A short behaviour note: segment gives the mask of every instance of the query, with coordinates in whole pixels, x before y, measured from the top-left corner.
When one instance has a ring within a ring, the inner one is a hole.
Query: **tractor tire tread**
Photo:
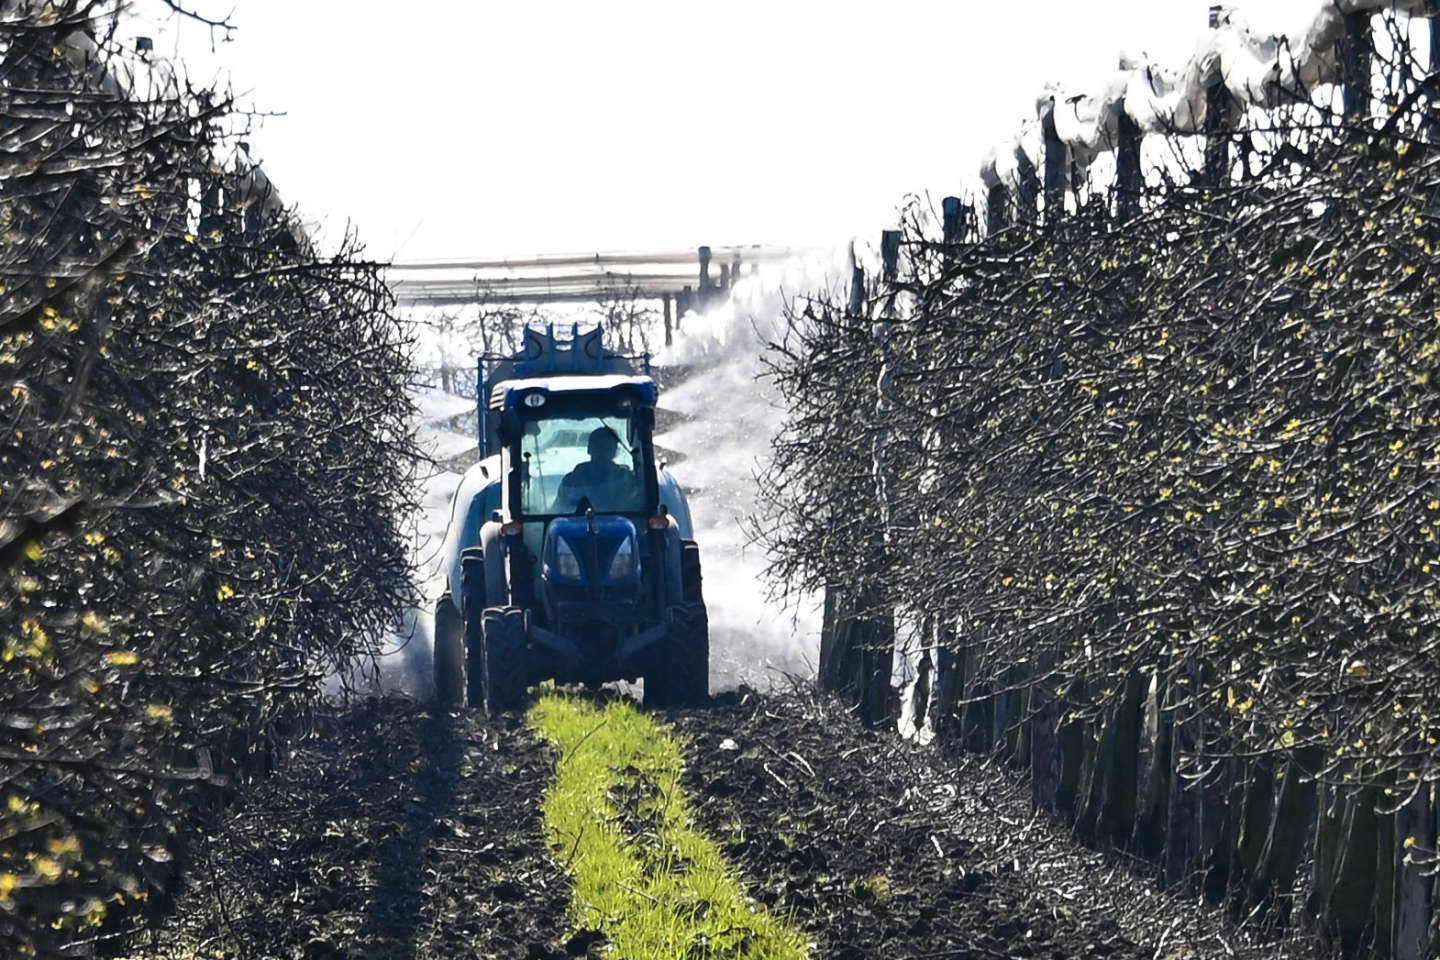
[[[524,615],[521,609],[508,607],[492,607],[484,610],[483,625],[482,682],[484,707],[491,714],[523,708],[527,689],[528,669],[526,660]]]
[[[708,702],[709,663],[708,616],[703,603],[691,602],[675,606],[672,612],[672,626],[659,657],[658,669],[645,676],[644,702],[646,707],[655,708],[700,706]]]
[[[451,595],[447,592],[436,602],[434,621],[433,670],[436,704],[444,708],[457,708],[465,705],[466,683],[464,620],[455,608]]]

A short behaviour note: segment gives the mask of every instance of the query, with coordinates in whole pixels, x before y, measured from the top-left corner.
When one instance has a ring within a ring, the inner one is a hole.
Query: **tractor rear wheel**
[[[449,709],[463,707],[466,701],[464,622],[448,591],[438,601],[435,609],[434,622],[433,666],[436,704],[442,708]]]
[[[465,657],[465,701],[471,709],[481,706],[483,699],[482,675],[483,623],[483,614],[486,607],[486,591],[485,574],[482,555],[472,549],[465,551],[462,584],[463,642]]]
[[[485,610],[483,618],[483,645],[480,668],[483,702],[486,710],[492,714],[521,708],[524,704],[527,686],[526,638],[523,609],[509,607],[493,607]]]
[[[708,617],[703,603],[689,602],[672,607],[671,627],[658,653],[655,669],[645,674],[644,703],[646,707],[685,707],[702,705],[708,701]]]

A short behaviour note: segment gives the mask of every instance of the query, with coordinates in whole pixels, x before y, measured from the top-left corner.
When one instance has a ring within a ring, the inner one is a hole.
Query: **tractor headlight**
[[[610,564],[607,579],[612,580],[620,580],[629,578],[633,575],[635,568],[635,554],[632,540],[628,538],[622,540]]]
[[[555,559],[557,574],[565,579],[578,580],[582,579],[580,563],[573,549],[564,537],[558,537],[557,541]]]

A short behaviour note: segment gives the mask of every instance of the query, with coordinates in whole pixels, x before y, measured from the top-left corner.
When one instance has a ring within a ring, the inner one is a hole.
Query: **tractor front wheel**
[[[526,636],[523,609],[510,607],[493,607],[485,610],[483,617],[483,647],[480,673],[484,706],[490,714],[523,708],[527,687]]]
[[[465,705],[465,650],[463,618],[455,607],[450,593],[446,592],[437,602],[434,618],[433,668],[436,702],[442,709],[455,709]]]
[[[702,705],[708,701],[708,617],[703,603],[689,602],[672,607],[671,626],[662,649],[658,651],[656,667],[645,675],[644,702],[646,707],[689,707]]]

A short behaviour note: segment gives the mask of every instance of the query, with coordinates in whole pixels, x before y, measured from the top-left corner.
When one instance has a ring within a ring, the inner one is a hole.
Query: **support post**
[[[1206,135],[1204,169],[1206,184],[1213,188],[1223,187],[1228,181],[1230,169],[1230,132],[1232,127],[1230,110],[1233,99],[1223,82],[1217,81],[1206,90],[1206,113],[1204,127]]]
[[[1365,121],[1370,111],[1371,91],[1372,28],[1370,11],[1363,11],[1344,15],[1344,34],[1340,56],[1343,107],[1346,120],[1353,122]]]
[[[1430,74],[1440,73],[1440,0],[1427,0],[1426,15],[1429,21],[1429,55],[1428,70]],[[1432,95],[1432,102],[1436,99]]]
[[[665,343],[667,347],[673,345],[672,308],[672,296],[668,293],[663,296],[663,316]]]
[[[990,188],[987,197],[987,234],[993,236],[1005,228],[1009,222],[1009,199],[1008,192],[1003,184],[997,184]]]
[[[1045,149],[1044,172],[1044,219],[1047,227],[1052,227],[1062,219],[1064,214],[1069,164],[1068,148],[1058,136],[1054,119],[1054,104],[1042,117]]]
[[[1038,199],[1040,191],[1040,181],[1035,165],[1028,155],[1020,151],[1017,158],[1019,177],[1016,201],[1016,212],[1018,221],[1028,225],[1035,225],[1038,217]]]
[[[678,334],[681,329],[683,317],[692,309],[694,298],[693,289],[686,284],[676,296],[675,330]]]
[[[900,231],[895,230],[882,231],[881,244],[881,250],[883,273],[883,279],[888,283],[894,283],[898,274],[898,259],[901,235]]]
[[[850,257],[852,269],[851,282],[847,307],[850,317],[859,316],[863,309],[866,293],[864,272],[855,256],[853,242],[850,248]]]
[[[217,178],[208,175],[202,185],[198,231],[201,236],[207,236],[223,227],[223,201],[220,183]]]
[[[1205,142],[1204,173],[1206,185],[1212,188],[1222,187],[1228,182],[1230,167],[1230,136],[1234,126],[1233,108],[1234,102],[1222,78],[1216,77],[1206,89],[1206,110],[1203,128],[1206,138]],[[1209,14],[1209,25],[1212,30],[1220,27],[1223,7],[1211,6]]]
[[[960,239],[961,223],[961,200],[957,197],[949,196],[942,199],[942,238],[944,243],[949,244],[958,243]]]
[[[872,480],[880,516],[875,547],[876,569],[868,572],[873,576],[888,565],[893,539],[890,487],[890,467],[887,457],[890,435],[889,424],[893,402],[894,361],[890,344],[894,313],[894,284],[897,278],[900,235],[899,230],[886,230],[881,237],[882,278],[885,285],[883,313],[873,327],[881,358],[875,388],[875,428],[871,445]],[[862,700],[862,720],[874,727],[889,720],[890,684],[894,666],[895,619],[890,600],[878,586],[871,585],[865,592],[865,614],[869,622],[867,658],[870,666],[865,693]]]
[[[698,285],[698,309],[704,311],[708,305],[712,289],[712,283],[710,273],[711,250],[709,246],[699,246],[698,251],[699,270]]]
[[[822,691],[837,692],[843,687],[844,670],[842,665],[843,655],[840,649],[841,637],[840,633],[842,612],[838,588],[827,584],[823,592],[823,609],[819,659],[817,674],[818,684]]]
[[[1427,0],[1426,10],[1425,14],[1428,20],[1429,34],[1429,58],[1427,66],[1432,79],[1440,70],[1440,0]],[[1440,96],[1432,88],[1427,101],[1427,124],[1432,140],[1440,139]]]
[[[1117,217],[1122,223],[1132,220],[1140,213],[1140,196],[1143,183],[1140,162],[1141,131],[1125,110],[1122,102],[1120,109],[1116,155],[1117,189]]]

